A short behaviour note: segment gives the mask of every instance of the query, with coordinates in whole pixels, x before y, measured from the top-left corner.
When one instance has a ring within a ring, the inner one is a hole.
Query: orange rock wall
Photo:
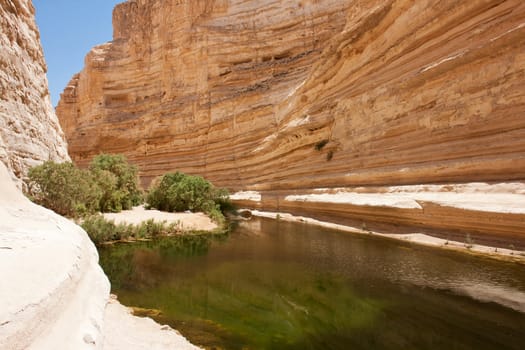
[[[85,67],[64,90],[57,111],[68,140],[72,160],[84,166],[99,152],[124,153],[139,166],[144,185],[167,171],[179,170],[205,176],[217,184],[235,190],[261,190],[262,203],[243,203],[250,207],[285,211],[358,226],[363,224],[392,232],[425,232],[462,241],[466,233],[476,235],[476,240],[498,246],[525,246],[525,213],[485,212],[481,203],[478,209],[469,210],[421,202],[421,209],[403,209],[345,204],[286,202],[287,193],[303,193],[314,188],[352,187],[374,192],[376,188],[414,184],[488,182],[510,182],[522,189],[525,183],[525,2],[519,0],[297,0],[137,1],[120,4],[114,10],[114,41],[95,47],[86,57]]]
[[[255,182],[253,171],[261,172],[265,166],[253,152],[266,137],[274,133],[279,124],[276,114],[277,105],[305,81],[333,34],[344,29],[348,1],[139,1],[121,4],[114,9],[114,41],[95,48],[87,55],[85,69],[73,79],[62,95],[57,111],[69,141],[72,158],[83,166],[98,152],[122,152],[139,165],[146,181],[167,171],[176,169],[202,174],[223,185],[242,186]]]
[[[525,174],[525,5],[521,0],[480,0],[464,1],[410,0],[240,1],[129,1],[116,7],[114,14],[114,41],[94,48],[86,58],[86,66],[64,91],[57,112],[68,139],[70,155],[81,166],[100,152],[122,152],[139,165],[145,182],[163,173],[177,169],[206,176],[220,186],[257,189],[302,188],[356,185],[389,185],[448,182],[524,180]]]

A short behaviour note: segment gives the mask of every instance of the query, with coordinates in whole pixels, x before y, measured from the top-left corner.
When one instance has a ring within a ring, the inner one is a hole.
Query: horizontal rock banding
[[[290,213],[320,220],[354,227],[364,230],[398,234],[415,233],[424,233],[450,240],[467,243],[472,242],[491,246],[516,250],[525,250],[525,187],[522,183],[492,185],[474,183],[470,184],[435,186],[413,186],[323,189],[307,191],[268,191],[233,194],[232,199],[239,207],[273,212]]]
[[[387,186],[442,183],[525,181],[525,55],[525,4],[518,0],[475,0],[467,2],[426,0],[356,1],[230,1],[131,1],[118,6],[114,13],[114,40],[90,51],[85,67],[64,92],[57,110],[69,143],[71,156],[79,165],[85,165],[99,152],[124,153],[140,167],[144,185],[163,172],[179,170],[204,176],[216,184],[236,190],[287,191],[326,187]],[[435,227],[439,215],[418,220]]]

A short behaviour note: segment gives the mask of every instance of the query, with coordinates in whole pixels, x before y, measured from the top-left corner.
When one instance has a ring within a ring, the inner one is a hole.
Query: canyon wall
[[[263,150],[263,140],[277,132],[282,126],[279,105],[304,83],[333,35],[344,29],[349,2],[340,0],[320,1],[222,1],[199,0],[195,1],[129,1],[117,6],[113,14],[114,40],[93,49],[85,58],[85,68],[67,85],[56,109],[68,140],[70,153],[76,164],[85,165],[99,152],[124,153],[140,167],[142,177],[146,182],[167,171],[177,169],[204,175],[218,184],[238,187],[278,181],[287,171],[280,166],[286,163],[286,156],[296,157],[295,151],[302,148],[301,141],[284,149]],[[321,130],[313,132],[319,138],[324,137]]]
[[[490,189],[503,195],[522,193],[525,182],[525,2],[518,0],[439,1],[435,0],[302,0],[136,1],[123,2],[114,9],[114,41],[96,47],[86,56],[85,67],[64,90],[57,111],[68,140],[73,161],[84,166],[99,152],[123,152],[138,166],[145,185],[165,171],[181,170],[202,175],[231,190],[260,190],[266,209],[304,210],[305,202],[284,201],[288,194],[306,193],[314,188],[344,188],[348,192],[390,193],[393,187],[429,184],[450,184],[439,191],[461,191],[460,184],[513,182],[513,186]],[[475,219],[460,225],[465,210],[441,204],[436,213],[422,200],[416,216],[405,211],[391,211],[385,215],[377,215],[378,207],[346,205],[333,210],[334,217],[439,230],[444,219],[451,222],[444,231],[491,233],[525,237],[525,200],[513,215],[499,210],[488,227]],[[481,199],[473,218],[483,216],[486,199]]]
[[[26,175],[28,168],[47,160],[60,161],[69,160],[66,142],[50,100],[46,75],[47,68],[40,43],[39,32],[34,19],[34,9],[30,1],[24,1],[0,0],[0,78],[0,161],[5,164],[13,179],[21,179]]]

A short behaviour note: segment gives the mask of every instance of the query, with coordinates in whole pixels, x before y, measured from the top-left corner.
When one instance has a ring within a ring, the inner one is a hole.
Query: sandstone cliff
[[[84,165],[100,151],[125,153],[140,166],[142,176],[146,181],[175,168],[204,175],[218,184],[243,186],[277,180],[286,175],[269,162],[285,163],[283,156],[295,150],[295,144],[285,150],[256,151],[264,139],[273,134],[282,126],[279,105],[307,79],[331,37],[344,29],[349,2],[340,0],[322,1],[221,1],[200,0],[196,1],[127,1],[114,9],[114,40],[93,49],[86,57],[84,70],[74,77],[62,95],[56,110],[68,139],[70,154],[76,163]],[[324,137],[321,131],[314,131],[319,138]]]
[[[9,170],[13,179],[24,177],[29,167],[33,166],[46,160],[62,161],[69,160],[65,139],[50,101],[47,79],[45,74],[47,69],[40,44],[39,33],[34,20],[34,9],[30,1],[22,1],[0,0],[0,152],[0,160]]]
[[[179,1],[139,0],[125,2],[114,9],[114,40],[93,49],[86,57],[85,67],[65,89],[57,109],[74,161],[83,166],[98,152],[122,152],[140,167],[145,184],[162,172],[177,169],[205,176],[220,186],[262,191],[262,205],[268,209],[305,210],[307,203],[284,200],[290,194],[309,193],[309,189],[343,187],[350,192],[386,193],[394,187],[427,184],[452,184],[439,191],[456,191],[461,183],[514,181],[511,187],[495,187],[504,195],[523,191],[525,176],[525,2],[518,0],[439,1],[435,0],[354,0]],[[471,210],[419,199],[420,207],[402,210],[385,205],[380,208],[348,202],[311,207],[311,213],[360,223],[364,221],[451,232],[464,237],[466,233],[503,235],[507,239],[525,240],[525,203],[517,213],[496,212],[493,216],[484,216],[483,202]]]

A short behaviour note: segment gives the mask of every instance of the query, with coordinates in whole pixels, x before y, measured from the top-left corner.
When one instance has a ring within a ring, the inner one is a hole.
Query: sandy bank
[[[197,230],[210,231],[216,229],[218,226],[208,216],[203,213],[173,213],[163,212],[156,210],[147,210],[142,206],[138,206],[130,210],[123,211],[119,213],[107,213],[103,214],[106,219],[111,220],[118,224],[119,223],[137,224],[151,219],[157,222],[166,221],[168,224],[173,223],[179,223],[182,230]]]
[[[502,182],[497,183],[429,184],[422,185],[321,188],[288,191],[282,190],[255,192],[240,192],[231,196],[232,201],[239,206],[264,211],[290,213],[323,221],[375,231],[396,234],[410,234],[415,232],[445,239],[466,242],[471,240],[486,246],[513,249],[525,251],[525,182]]]

